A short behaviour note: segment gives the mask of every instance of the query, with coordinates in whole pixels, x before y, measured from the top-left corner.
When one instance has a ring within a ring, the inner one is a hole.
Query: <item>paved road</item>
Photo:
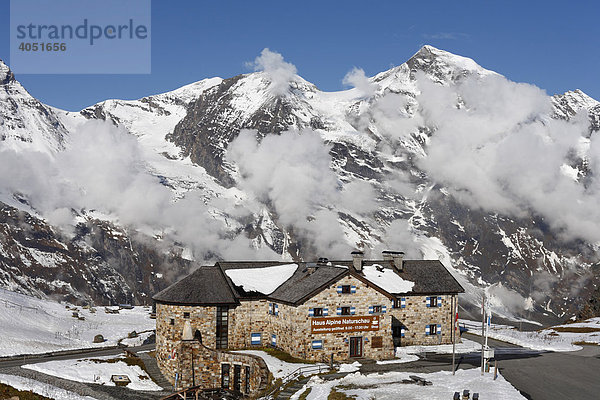
[[[58,387],[68,391],[76,393],[82,396],[88,396],[95,399],[102,400],[157,400],[171,393],[170,391],[154,392],[136,391],[121,387],[77,382],[64,379],[34,371],[20,368],[22,365],[39,363],[50,361],[75,359],[117,355],[123,353],[123,348],[105,349],[84,350],[74,354],[33,357],[24,359],[0,361],[0,373],[21,376]],[[154,343],[140,346],[126,348],[130,351],[135,352],[154,350]]]
[[[0,369],[15,367],[30,364],[61,360],[78,359],[86,357],[95,357],[108,356],[122,354],[125,349],[134,352],[154,350],[155,344],[152,343],[135,347],[104,349],[93,349],[83,350],[75,354],[59,355],[54,355],[50,356],[46,355],[37,357],[34,355],[26,358],[13,360],[0,360]]]
[[[508,350],[497,352],[498,366],[502,375],[528,399],[537,400],[580,400],[600,399],[600,346],[584,346],[583,350],[575,352],[543,352],[523,351],[517,352]],[[493,341],[489,343],[494,347],[511,348],[502,342]],[[480,341],[479,337],[469,335],[470,340]]]

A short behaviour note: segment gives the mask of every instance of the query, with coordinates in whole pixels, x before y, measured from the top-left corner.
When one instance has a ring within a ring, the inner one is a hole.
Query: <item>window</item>
[[[278,309],[278,305],[275,303],[269,303],[269,314],[277,316],[279,313]]]
[[[170,325],[174,325],[175,320],[172,318],[170,320]]]
[[[351,292],[351,286],[349,285],[342,285],[341,288],[341,293],[344,294],[350,294]]]
[[[437,307],[437,297],[433,296],[432,296],[428,298],[429,300],[429,307]]]
[[[323,315],[323,308],[314,308],[314,312],[313,313],[314,317],[322,317]]]
[[[184,312],[183,315],[184,318],[189,319],[190,317],[190,312]]]
[[[224,389],[229,389],[230,381],[230,365],[228,364],[222,364],[221,377],[221,387]]]
[[[217,306],[216,309],[216,349],[224,349],[228,347],[228,306]]]
[[[250,368],[249,366],[245,366],[245,372],[244,387],[244,391],[246,394],[250,393]]]
[[[437,327],[436,324],[431,324],[429,325],[428,326],[428,334],[431,335],[436,335],[437,331],[436,332]]]
[[[351,307],[341,307],[341,315],[351,315]]]
[[[373,308],[372,313],[377,314],[382,312],[382,306],[380,305],[375,305],[371,307]]]

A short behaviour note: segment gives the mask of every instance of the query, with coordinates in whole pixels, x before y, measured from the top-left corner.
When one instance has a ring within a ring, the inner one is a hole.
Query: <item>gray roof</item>
[[[258,268],[288,264],[291,262],[277,262],[271,261],[245,262],[219,262],[212,267],[201,267],[190,275],[154,296],[153,299],[160,302],[183,304],[237,304],[241,300],[265,299],[297,305],[304,302],[327,286],[331,285],[345,275],[350,274],[376,288],[361,272],[354,269],[352,261],[330,261],[326,265],[307,262],[298,262],[298,268],[292,276],[269,295],[257,292],[246,292],[241,287],[234,285],[230,278],[224,272],[231,269]],[[404,260],[402,271],[395,271],[402,278],[415,283],[412,290],[406,293],[389,293],[381,288],[378,290],[391,297],[402,294],[410,295],[427,294],[448,294],[465,292],[463,288],[443,265],[439,260]],[[363,260],[363,266],[377,264],[385,268],[393,268],[393,262],[388,260]]]
[[[161,303],[177,304],[206,305],[235,304],[239,303],[231,289],[221,269],[217,266],[202,266],[191,274],[153,296],[154,300]]]
[[[317,267],[315,263],[299,263],[299,267],[296,271],[293,276],[276,289],[269,297],[276,301],[298,304],[303,302],[324,287],[329,285],[338,280],[343,276],[349,273],[349,269],[332,266],[323,265]]]

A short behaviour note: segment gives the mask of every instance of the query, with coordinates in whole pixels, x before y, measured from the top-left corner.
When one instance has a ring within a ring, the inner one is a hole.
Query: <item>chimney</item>
[[[404,252],[393,251],[389,251],[387,250],[382,252],[383,260],[392,262],[393,266],[398,272],[402,272],[403,270],[403,260]]]
[[[356,271],[362,271],[362,265],[364,257],[364,253],[361,251],[354,251],[351,253],[353,261],[353,266]]]
[[[392,251],[384,250],[386,251],[382,251],[382,256],[384,261],[393,261],[393,253]]]
[[[402,272],[403,270],[403,260],[404,252],[400,252],[394,252],[392,255],[394,265],[398,272]]]

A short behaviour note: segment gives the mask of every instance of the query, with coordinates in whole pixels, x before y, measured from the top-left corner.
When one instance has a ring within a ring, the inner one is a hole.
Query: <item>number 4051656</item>
[[[19,51],[28,51],[26,52],[33,51],[33,52],[42,51],[51,52],[66,51],[66,43],[51,42],[45,43],[36,43],[22,42],[19,46]]]

